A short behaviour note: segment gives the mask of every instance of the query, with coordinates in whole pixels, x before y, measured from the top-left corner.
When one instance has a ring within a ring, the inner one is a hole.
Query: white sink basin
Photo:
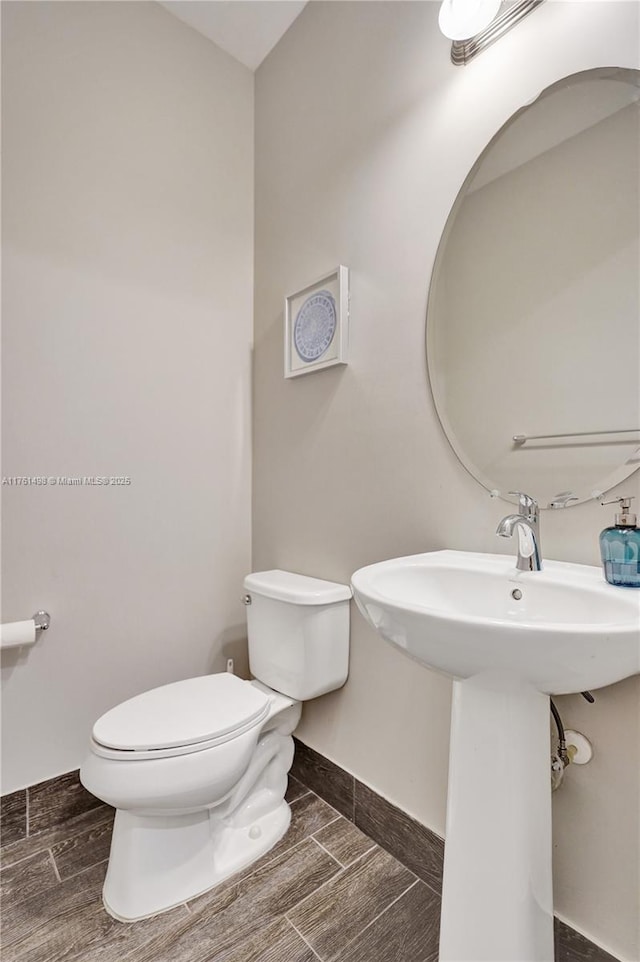
[[[511,556],[443,550],[386,561],[360,569],[352,577],[355,600],[366,619],[387,640],[427,666],[461,680],[488,671],[508,671],[545,693],[571,693],[601,687],[640,673],[640,591],[608,585],[600,568],[545,560],[542,572],[518,572]]]
[[[640,591],[607,585],[599,568],[549,561],[540,572],[518,572],[512,556],[441,551],[386,561],[360,569],[351,577],[356,603],[368,622],[388,641],[427,666],[454,677],[453,687],[446,834],[439,955],[441,962],[554,962],[549,716],[549,694],[578,692],[607,685],[640,672]]]

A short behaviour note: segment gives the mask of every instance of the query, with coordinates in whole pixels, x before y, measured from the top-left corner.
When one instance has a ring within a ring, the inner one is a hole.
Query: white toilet
[[[94,725],[89,753],[80,770],[81,781],[88,790],[117,809],[103,897],[106,910],[114,917],[127,922],[163,912],[207,890],[263,855],[287,832],[291,812],[284,798],[295,746],[291,736],[300,718],[302,702],[343,686],[348,672],[350,587],[274,569],[245,577],[250,669],[257,680],[245,681],[228,672],[193,678],[144,692],[108,711]]]

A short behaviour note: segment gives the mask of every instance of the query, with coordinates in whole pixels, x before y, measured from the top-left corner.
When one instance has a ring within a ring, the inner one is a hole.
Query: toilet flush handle
[[[252,604],[251,594],[245,594],[242,598],[242,603],[246,606],[248,606]]]

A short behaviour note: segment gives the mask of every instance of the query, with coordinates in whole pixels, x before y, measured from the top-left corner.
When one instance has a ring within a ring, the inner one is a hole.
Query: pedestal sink
[[[551,801],[549,745],[549,695],[599,688],[640,672],[640,591],[607,585],[599,568],[546,560],[542,572],[517,572],[513,557],[444,550],[386,561],[360,569],[351,578],[355,599],[362,614],[383,638],[426,666],[454,678],[439,962],[553,962],[553,908],[551,862]]]

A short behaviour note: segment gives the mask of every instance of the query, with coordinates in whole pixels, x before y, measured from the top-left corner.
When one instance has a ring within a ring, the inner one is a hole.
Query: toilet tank
[[[248,574],[244,581],[250,668],[254,676],[270,688],[301,701],[312,699],[342,686],[347,679],[349,650],[349,602],[352,594],[349,586],[279,570]]]

